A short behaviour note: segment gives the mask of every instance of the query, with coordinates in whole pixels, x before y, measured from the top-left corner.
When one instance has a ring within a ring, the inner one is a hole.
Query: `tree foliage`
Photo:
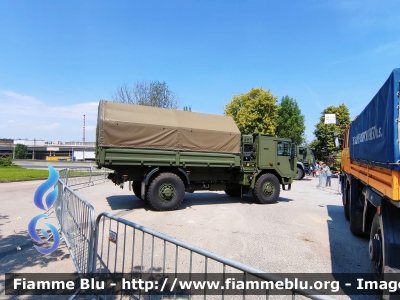
[[[319,123],[315,125],[316,129],[315,128],[314,134],[316,138],[311,144],[315,157],[319,160],[326,160],[330,153],[340,152],[340,148],[336,148],[334,141],[334,132],[337,131],[340,145],[343,145],[343,139],[344,131],[346,127],[350,122],[350,116],[348,108],[345,104],[342,104],[337,107],[333,106],[330,106],[322,111],[320,118]],[[336,124],[325,124],[325,114],[336,114]]]
[[[8,156],[2,157],[0,155],[0,167],[11,166],[12,164],[12,158],[9,154]]]
[[[28,147],[25,145],[21,144],[17,144],[15,147],[14,152],[16,160],[17,159],[26,159],[27,157],[28,151]]]
[[[296,100],[287,96],[282,97],[278,113],[276,132],[276,136],[286,138],[290,138],[299,145],[306,141],[304,140],[305,124],[305,118],[302,114]]]
[[[275,135],[275,132],[277,124],[277,119],[279,106],[276,104],[277,98],[269,90],[265,90],[261,88],[252,88],[248,93],[233,96],[231,102],[225,105],[225,115],[232,116],[242,134],[260,133],[270,135]]]
[[[169,88],[165,82],[156,81],[152,81],[148,82],[144,81],[142,82],[137,82],[131,87],[125,84],[118,88],[116,92],[112,95],[112,99],[117,102],[135,104],[165,108],[178,109],[178,103],[177,98],[173,92]]]

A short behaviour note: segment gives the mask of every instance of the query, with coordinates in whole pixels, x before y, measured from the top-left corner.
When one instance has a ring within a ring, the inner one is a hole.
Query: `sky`
[[[300,1],[238,0],[182,0],[56,1],[0,0],[0,138],[23,139],[38,139],[48,141],[82,141],[83,114],[86,119],[85,141],[94,142],[99,99],[110,100],[119,86],[146,81],[164,81],[177,97],[181,108],[189,105],[193,111],[222,115],[226,104],[236,95],[249,92],[252,87],[260,87],[270,91],[279,100],[286,95],[295,99],[305,117],[307,141],[314,140],[313,132],[323,110],[329,106],[337,106],[343,103],[348,107],[352,118],[359,114],[387,79],[393,69],[400,67],[400,34],[398,1],[304,0]]]

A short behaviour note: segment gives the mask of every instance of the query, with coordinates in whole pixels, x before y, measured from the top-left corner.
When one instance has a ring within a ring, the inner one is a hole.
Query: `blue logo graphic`
[[[44,211],[51,208],[58,195],[58,187],[55,187],[53,191],[48,194],[45,199],[46,207],[44,206],[43,199],[44,194],[55,185],[59,177],[57,172],[52,166],[48,165],[49,171],[49,176],[47,180],[39,186],[34,195],[34,204],[40,209]],[[48,223],[44,223],[50,230],[53,237],[54,241],[53,245],[49,248],[45,248],[34,246],[39,252],[45,255],[49,254],[56,250],[60,243],[60,237],[57,228],[52,225]],[[43,243],[44,242],[38,234],[36,230],[36,226],[38,221],[43,218],[47,220],[48,215],[44,214],[40,214],[31,220],[28,226],[28,232],[32,239],[39,243]],[[41,233],[46,239],[50,237],[47,231],[41,228]]]

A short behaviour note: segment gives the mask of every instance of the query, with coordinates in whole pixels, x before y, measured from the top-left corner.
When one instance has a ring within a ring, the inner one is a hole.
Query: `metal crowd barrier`
[[[340,183],[340,181],[337,176],[331,176],[331,184],[332,185],[328,186],[326,184],[327,177],[325,173],[319,173],[318,178],[319,179],[317,187],[319,189],[332,194],[341,194]]]
[[[61,178],[59,178],[59,179],[56,184],[56,185],[58,188],[58,195],[54,203],[53,204],[53,211],[60,226],[60,230],[61,230],[62,218],[62,209],[63,201],[64,189],[65,185]]]
[[[65,185],[67,184],[68,173],[68,169],[64,168],[66,169],[62,169],[58,171],[59,176],[59,180]]]
[[[74,192],[69,187],[65,187],[64,192],[64,197],[62,213],[62,232],[71,255],[77,269],[78,273],[86,273],[90,272],[92,263],[91,262],[93,243],[95,235],[95,214],[93,206]]]
[[[90,274],[111,277],[117,274],[184,274],[189,274],[189,281],[192,276],[201,274],[207,277],[218,273],[224,276],[231,274],[242,274],[244,278],[251,275],[262,280],[275,282],[283,279],[276,276],[251,267],[168,236],[124,219],[107,213],[102,213],[95,220],[95,213],[92,205],[63,183],[63,177],[56,182],[60,192],[54,204],[55,215],[59,223],[61,235],[67,245],[73,261],[79,274]],[[326,300],[335,298],[310,290],[298,290],[293,288],[288,290],[291,294],[292,300],[296,297]],[[110,298],[114,299],[116,295],[103,295],[97,294],[98,298],[105,299]],[[127,298],[131,299],[133,295],[123,295],[121,291],[120,298]],[[208,295],[204,290],[204,298],[215,297],[215,295]],[[147,295],[140,295],[140,291],[134,293],[139,293],[139,298],[147,299]],[[269,299],[268,290],[265,298]],[[242,297],[245,298],[245,290]],[[170,296],[160,298],[170,298]]]
[[[94,185],[95,181],[107,180],[107,173],[109,170],[105,168],[99,169],[94,168],[91,166],[89,167],[76,167],[59,170],[59,177],[62,182],[67,186],[86,185]]]
[[[231,274],[241,273],[245,279],[248,275],[262,280],[276,282],[284,279],[275,275],[266,273],[261,270],[251,267],[168,236],[108,213],[102,213],[97,218],[96,222],[93,264],[92,274],[108,275],[107,280],[112,281],[116,274],[124,273],[128,274],[141,273],[151,274],[154,276],[159,275],[183,273],[190,278],[200,275],[205,278],[214,276],[218,272],[225,278]],[[336,299],[312,290],[299,290],[294,288],[290,289],[292,300],[298,295],[313,299]],[[100,299],[114,298],[114,295],[99,294]],[[135,292],[128,297],[141,298],[140,291]],[[204,298],[216,295],[207,295],[204,290]],[[127,297],[121,292],[120,297]],[[268,289],[266,298],[269,299]],[[242,297],[245,298],[245,290]]]
[[[95,214],[93,206],[91,204],[81,197],[69,187],[63,184],[62,180],[60,178],[57,183],[58,189],[58,196],[53,205],[55,215],[60,227],[59,231],[67,246],[77,270],[81,274],[90,272],[92,265],[91,259],[93,256],[92,252],[95,235]]]

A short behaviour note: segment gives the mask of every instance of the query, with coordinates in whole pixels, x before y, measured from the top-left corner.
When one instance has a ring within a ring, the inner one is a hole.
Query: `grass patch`
[[[44,170],[26,169],[19,166],[12,165],[10,166],[1,166],[0,169],[0,182],[24,181],[30,180],[47,179],[49,175],[49,171],[48,170]]]
[[[87,177],[91,175],[91,174],[90,170],[79,170],[69,169],[68,172],[68,176],[69,178],[74,177]]]

